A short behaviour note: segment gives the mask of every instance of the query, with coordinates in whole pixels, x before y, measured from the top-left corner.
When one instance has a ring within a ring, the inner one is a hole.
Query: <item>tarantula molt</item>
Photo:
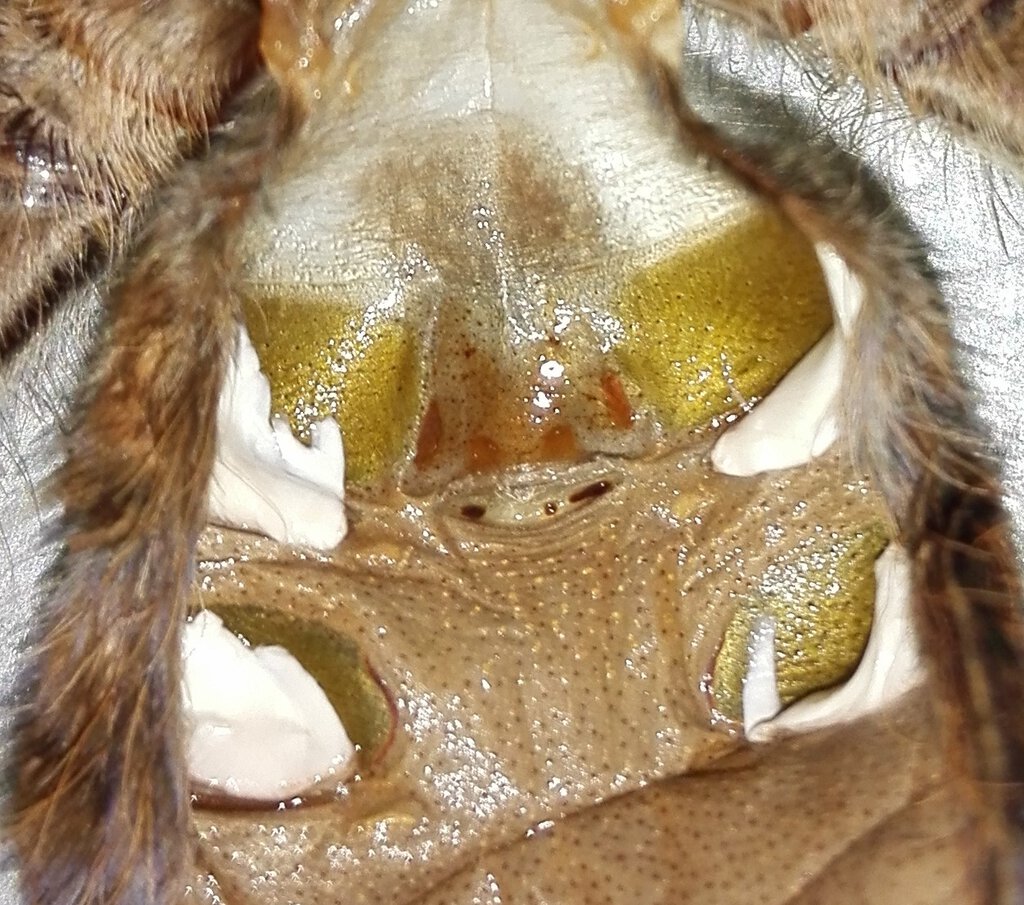
[[[26,637],[11,702],[7,830],[25,903],[320,902],[830,902],[1024,902],[1024,620],[1014,547],[992,446],[974,415],[946,314],[949,273],[938,272],[908,197],[876,177],[837,133],[878,134],[866,114],[823,115],[856,91],[891,121],[945,135],[929,180],[942,181],[943,147],[1020,177],[1023,8],[1013,0],[722,0],[680,10],[656,0],[8,0],[0,9],[0,120],[3,535],[10,565],[5,617]],[[683,45],[705,28],[749,36],[750,59],[782,47],[818,110],[805,118],[783,79],[747,96],[765,128],[743,128],[739,69],[703,82],[724,49],[705,44],[682,67]],[[986,210],[1002,197],[990,180],[963,202]],[[1005,258],[1019,258],[1017,233],[1000,233]]]

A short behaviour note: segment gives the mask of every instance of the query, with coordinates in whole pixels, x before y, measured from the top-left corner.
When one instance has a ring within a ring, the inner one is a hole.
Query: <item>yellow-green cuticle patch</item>
[[[300,619],[290,614],[253,605],[227,605],[209,607],[224,623],[227,628],[252,646],[275,645],[285,648],[321,686],[351,740],[371,762],[381,755],[392,737],[394,718],[392,705],[355,642],[349,638],[319,623]]]
[[[271,387],[272,411],[286,416],[296,436],[308,443],[310,426],[324,417],[334,417],[342,428],[345,446],[347,480],[357,483],[378,478],[402,457],[408,429],[417,411],[419,395],[419,344],[410,329],[402,322],[371,317],[334,299],[253,292],[245,304],[246,324]]]
[[[615,351],[622,368],[660,419],[669,427],[683,429],[698,427],[765,395],[828,330],[832,320],[828,294],[813,247],[786,219],[768,207],[761,207],[752,215],[703,236],[665,260],[638,272],[626,285],[616,306],[625,336]]]
[[[752,631],[764,616],[774,620],[778,693],[783,704],[789,704],[815,691],[830,687],[848,678],[861,658],[872,624],[875,592],[874,562],[889,541],[884,524],[874,521],[849,534],[815,533],[799,543],[796,548],[771,562],[760,579],[758,593],[744,600],[728,626],[716,660],[712,686],[716,709],[730,719],[742,718],[742,695]]]

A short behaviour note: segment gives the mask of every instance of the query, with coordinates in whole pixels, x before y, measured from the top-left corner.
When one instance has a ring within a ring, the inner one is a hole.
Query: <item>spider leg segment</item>
[[[224,363],[235,336],[237,303],[233,290],[239,229],[258,197],[263,172],[304,121],[309,102],[304,81],[282,69],[316,37],[314,11],[299,3],[269,2],[262,38],[270,76],[259,79],[238,97],[204,157],[183,163],[156,200],[146,229],[109,293],[109,322],[85,389],[81,420],[70,433],[68,458],[55,484],[65,509],[66,546],[23,679],[23,703],[15,729],[12,836],[19,854],[26,903],[166,904],[178,900],[185,866],[189,816],[180,697],[180,631],[192,572],[195,539],[203,524]]]
[[[256,27],[258,19],[250,3],[239,0],[186,0],[178,3],[126,4],[112,0],[86,4],[47,0],[13,0],[0,10],[0,230],[5,238],[0,249],[0,337],[7,346],[22,338],[35,310],[74,284],[91,260],[104,261],[124,250],[147,200],[183,157],[199,150],[227,95],[251,77],[258,64]]]

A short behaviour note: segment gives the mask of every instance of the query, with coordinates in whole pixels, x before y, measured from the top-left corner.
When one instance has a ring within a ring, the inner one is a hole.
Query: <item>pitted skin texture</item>
[[[842,589],[814,591],[797,559],[813,543],[824,564],[885,523],[877,500],[838,448],[811,466],[747,480],[714,474],[707,453],[723,425],[746,412],[827,329],[827,302],[811,279],[804,299],[773,290],[760,297],[764,267],[745,272],[754,243],[713,257],[738,291],[716,298],[717,279],[665,286],[664,274],[697,270],[664,266],[709,236],[726,236],[765,213],[759,202],[685,147],[622,36],[626,14],[602,24],[603,6],[456,1],[408,6],[382,1],[363,16],[339,20],[338,92],[325,100],[314,135],[268,188],[270,218],[251,234],[248,317],[278,402],[301,432],[303,420],[347,411],[360,478],[348,487],[351,534],[336,552],[316,555],[238,533],[211,529],[202,543],[197,605],[272,607],[354,639],[396,704],[397,726],[392,748],[331,800],[287,811],[195,813],[200,842],[192,899],[249,903],[550,903],[691,902],[706,905],[876,902],[871,883],[904,884],[906,903],[957,902],[965,860],[953,856],[960,830],[944,786],[921,698],[870,721],[752,751],[718,687],[721,642],[734,619],[771,593],[843,632]],[[796,334],[743,330],[757,313],[777,312],[779,324],[799,322],[796,311],[810,312]],[[668,341],[686,330],[699,338],[693,353],[672,354]],[[740,361],[767,367],[768,383],[748,386]],[[646,307],[622,300],[631,285],[662,296]],[[316,317],[291,331],[287,323],[313,302]],[[710,401],[699,394],[720,377],[727,394]],[[666,397],[668,371],[683,374],[675,399]],[[798,254],[788,250],[772,263],[785,269]],[[665,374],[650,374],[651,361],[669,361]],[[317,322],[338,328],[312,337]]]
[[[706,688],[724,628],[745,597],[756,595],[772,565],[821,528],[843,534],[877,515],[877,501],[855,481],[836,492],[837,455],[809,469],[747,481],[716,475],[706,465],[706,442],[676,455],[600,469],[612,490],[512,529],[461,516],[462,498],[487,499],[483,480],[437,497],[356,504],[352,540],[330,556],[309,556],[248,535],[211,531],[203,549],[201,604],[221,608],[259,602],[356,638],[397,705],[397,739],[386,756],[331,802],[261,815],[197,812],[203,867],[242,902],[432,902],[460,905],[483,901],[618,902],[633,894],[655,901],[687,901],[744,902],[752,888],[771,903],[814,901],[814,883],[853,889],[872,880],[864,865],[884,850],[894,877],[938,876],[952,890],[961,879],[940,846],[955,843],[955,819],[948,811],[923,709],[914,705],[865,723],[753,751],[742,742],[735,724],[715,717]],[[774,544],[765,544],[765,525],[774,525]],[[550,472],[539,485],[551,495]]]

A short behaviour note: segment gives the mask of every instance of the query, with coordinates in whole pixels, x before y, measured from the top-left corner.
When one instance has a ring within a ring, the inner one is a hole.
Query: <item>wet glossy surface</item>
[[[682,251],[634,275],[622,292],[618,310],[626,336],[614,353],[660,421],[673,428],[696,428],[745,411],[773,387],[831,325],[831,314],[818,263],[808,242],[779,215],[765,208],[705,239],[695,235]]]
[[[360,285],[319,287],[310,299],[252,291],[247,308],[247,324],[273,389],[275,410],[287,413],[298,436],[308,437],[309,425],[331,415],[345,427],[348,482],[361,483],[401,471],[412,449],[414,472],[440,472],[449,480],[463,472],[484,472],[537,461],[575,460],[603,450],[633,455],[649,450],[674,429],[704,427],[750,408],[806,352],[832,322],[816,259],[806,241],[770,209],[753,207],[744,217],[689,236],[684,248],[623,278],[604,268],[588,300],[579,284],[536,311],[532,299],[519,299],[546,334],[516,342],[493,313],[478,321],[504,291],[499,279],[488,285],[457,266],[444,276],[444,294],[458,294],[462,286],[472,286],[472,310],[458,311],[459,300],[445,297],[432,311],[385,311],[371,298],[361,307],[345,297],[360,295]],[[550,255],[547,245],[531,249],[537,258]]]
[[[723,681],[735,679],[744,651],[724,670],[718,648],[729,623],[770,594],[781,594],[794,609],[807,605],[806,589],[780,590],[780,575],[793,566],[795,551],[836,535],[856,547],[858,530],[878,517],[877,505],[855,484],[838,493],[831,482],[839,461],[787,475],[748,481],[710,473],[702,448],[660,460],[599,466],[610,491],[564,505],[555,516],[538,511],[511,524],[490,524],[462,515],[466,500],[502,494],[490,478],[473,478],[436,499],[395,498],[388,503],[354,503],[351,537],[331,556],[307,556],[246,535],[211,535],[203,553],[201,602],[229,613],[229,605],[256,603],[329,626],[356,640],[396,703],[399,727],[392,753],[361,777],[336,804],[287,818],[270,840],[244,820],[198,816],[218,871],[247,884],[284,858],[302,864],[301,875],[276,877],[272,886],[281,896],[309,902],[343,889],[345,900],[379,902],[490,847],[518,837],[539,821],[565,818],[603,800],[709,764],[739,742],[708,693],[716,663]],[[860,597],[860,610],[823,608],[816,632],[855,630],[871,600]],[[805,664],[816,656],[813,634],[785,651],[805,672],[781,670],[793,682],[823,683]],[[553,489],[542,470],[533,476],[549,495]],[[812,611],[799,608],[805,625],[816,621]]]
[[[451,905],[488,902],[594,903],[631,901],[728,905],[884,902],[925,905],[966,901],[959,869],[964,849],[942,788],[926,700],[918,695],[896,714],[829,735],[731,755],[702,772],[660,781],[611,800],[584,800],[569,819],[553,811],[526,828],[510,818],[507,834],[477,835],[460,847],[424,832],[393,772],[363,781],[348,799],[334,807],[331,825],[311,825],[299,814],[268,814],[228,820],[202,813],[196,900],[244,902],[396,901]],[[376,85],[381,89],[350,131],[317,142],[285,167],[313,174],[275,227],[266,243],[283,254],[264,257],[263,284],[312,290],[350,268],[370,277],[383,300],[395,285],[399,253],[374,240],[376,225],[359,228],[365,211],[331,194],[339,175],[317,176],[329,160],[357,170],[379,124],[392,147],[402,143],[386,111],[395,110],[413,151],[423,126],[416,109],[459,111],[481,106],[513,56],[542,87],[517,103],[528,111],[553,109],[549,136],[613,198],[611,218],[620,246],[635,232],[655,244],[686,232],[686,216],[664,217],[681,183],[658,174],[626,179],[621,161],[629,149],[672,146],[650,130],[646,92],[634,82],[600,109],[626,113],[620,132],[604,130],[594,108],[577,117],[573,103],[588,91],[607,98],[618,82],[605,71],[576,93],[588,64],[601,61],[602,35],[585,24],[571,41],[534,41],[538,50],[497,51],[487,63],[487,28],[531,42],[548,20],[520,7],[463,3],[446,27],[425,28],[430,11],[454,8],[443,2],[393,6],[395,52],[387,66],[354,66],[337,81],[339,98]],[[778,108],[762,101],[785,94],[789,106],[807,112],[811,138],[825,133],[862,156],[929,244],[983,397],[993,434],[1005,441],[1014,512],[1021,513],[1021,450],[1013,448],[1021,427],[1019,358],[1013,345],[1024,308],[1012,302],[1020,266],[1019,231],[1005,214],[1019,199],[1016,184],[955,144],[884,109],[865,118],[862,99],[848,88],[826,97],[786,51],[775,57],[715,33],[715,43],[696,42],[694,59],[714,66],[720,78],[706,90],[704,112],[759,139],[776,131]],[[3,623],[12,643],[2,656],[4,676],[13,677],[20,644],[42,598],[58,532],[46,491],[80,370],[96,331],[101,300],[91,293],[67,300],[51,326],[4,368],[2,387]],[[467,506],[485,524],[508,525],[594,483],[594,475],[571,475],[551,487],[493,495],[471,481],[445,501],[453,514]],[[337,618],[334,607],[317,602],[316,579],[286,556],[271,572],[277,583],[257,583],[287,609],[299,607],[312,619]],[[496,79],[476,78],[477,91],[449,89],[449,73],[470,59],[482,60]],[[419,625],[418,642],[425,650],[445,636],[442,616],[402,617]],[[647,23],[646,2],[615,3],[614,19]],[[445,596],[432,580],[423,579],[416,614]],[[214,552],[241,563],[251,545],[236,538]],[[6,863],[0,899],[15,903],[14,869]],[[377,30],[376,4],[356,3],[340,22],[359,12]],[[566,18],[587,20],[591,6],[553,4]],[[402,560],[403,550],[386,541],[373,561]],[[733,107],[736,87],[745,89],[755,106]],[[544,53],[564,67],[544,79]],[[232,560],[210,570],[231,583]],[[564,137],[574,130],[599,138],[573,144]],[[679,40],[669,37],[665,57],[678,59]],[[530,759],[533,748],[525,734],[521,756]],[[470,632],[464,649],[469,657],[477,638]],[[3,731],[8,733],[12,710],[3,710]]]
[[[384,691],[357,644],[350,638],[319,623],[295,618],[285,609],[269,609],[245,604],[220,608],[206,604],[208,608],[225,620],[225,626],[250,646],[277,645],[291,652],[322,689],[345,727],[348,737],[356,747],[362,764],[367,767],[382,759],[394,737],[395,726],[394,705]]]
[[[328,805],[258,818],[198,813],[202,870],[213,873],[231,902],[501,902],[505,893],[543,902],[621,901],[626,894],[672,902],[693,883],[712,888],[698,861],[668,857],[674,832],[699,848],[700,824],[717,806],[706,788],[686,785],[687,773],[751,768],[735,725],[751,617],[769,611],[783,622],[778,663],[789,699],[842,678],[856,662],[871,617],[871,563],[885,537],[878,503],[837,451],[811,467],[748,480],[714,474],[706,457],[718,429],[757,402],[822,334],[830,320],[812,251],[763,206],[684,149],[629,49],[598,6],[452,0],[429,4],[370,3],[339,18],[338,94],[324,101],[317,130],[271,193],[274,220],[252,234],[248,319],[280,405],[300,428],[323,413],[338,412],[350,453],[350,536],[334,554],[314,555],[241,534],[210,532],[202,548],[200,605],[270,607],[353,638],[396,704],[399,727],[391,749]],[[780,799],[759,771],[726,787],[742,813],[744,789],[765,807],[784,807],[801,855],[780,866],[771,860],[767,824],[753,819],[743,854],[774,874],[765,894],[824,863],[868,821],[886,818],[932,777],[928,763],[827,839],[815,839],[827,770],[799,782],[776,776]],[[855,781],[868,783],[871,747],[839,743]],[[613,854],[628,868],[587,878],[558,864],[605,864]],[[894,734],[909,753],[921,721],[890,729],[884,718],[871,731]],[[727,866],[711,866],[715,881],[731,889]]]

